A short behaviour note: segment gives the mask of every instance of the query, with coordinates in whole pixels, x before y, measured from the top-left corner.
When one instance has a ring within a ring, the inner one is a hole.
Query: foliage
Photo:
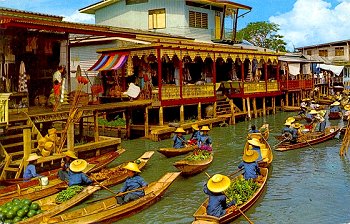
[[[114,127],[125,126],[126,124],[126,123],[125,119],[121,118],[118,116],[117,116],[113,119],[115,120],[109,121],[105,119],[99,118],[98,119],[98,123],[99,125],[110,126]]]
[[[210,158],[211,153],[207,151],[201,150],[196,150],[193,154],[186,157],[185,156],[185,160],[189,161],[193,161],[204,160]]]
[[[257,46],[270,49],[281,51],[286,51],[286,43],[283,39],[283,36],[276,33],[279,31],[279,25],[274,23],[270,23],[265,21],[260,21],[262,22],[253,22],[249,23],[246,27],[242,29],[237,32],[237,40],[246,40]]]
[[[76,185],[77,186],[71,186],[66,189],[62,191],[57,195],[56,200],[55,198],[56,203],[62,203],[70,199],[83,190],[83,188],[85,187]]]
[[[235,181],[231,182],[230,187],[225,191],[229,201],[235,200],[236,201],[236,205],[240,205],[244,203],[249,200],[259,187],[259,185],[251,179],[250,180],[246,180],[242,178]]]

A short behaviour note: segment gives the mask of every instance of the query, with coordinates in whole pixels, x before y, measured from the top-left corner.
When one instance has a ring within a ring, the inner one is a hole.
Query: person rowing
[[[252,150],[256,151],[258,154],[258,159],[259,161],[262,160],[261,152],[260,147],[265,145],[261,143],[259,139],[255,138],[251,138],[253,139],[249,139],[248,142],[250,145],[251,147],[252,145]]]
[[[340,103],[341,102],[336,101],[330,105],[330,112],[332,113],[341,112]]]
[[[243,176],[245,180],[247,180],[251,179],[256,180],[261,173],[260,174],[260,169],[257,162],[259,155],[257,151],[253,150],[246,150],[242,158],[243,161],[238,165],[239,170],[240,169],[244,168],[244,171]]]
[[[250,128],[249,133],[259,133],[260,131],[256,129],[256,126],[255,125],[251,125],[251,130]]]
[[[178,128],[175,130],[175,134],[173,138],[173,148],[177,149],[186,147],[186,140],[184,136],[182,135],[185,133],[186,133],[183,128]]]
[[[188,139],[188,144],[192,145],[196,145],[198,140],[200,137],[200,133],[199,129],[198,124],[195,124],[191,126],[193,130],[192,136],[191,137],[189,141]]]
[[[42,177],[38,174],[37,174],[35,165],[37,164],[37,160],[41,157],[36,154],[37,153],[34,153],[30,154],[27,160],[28,164],[25,169],[23,175],[23,177],[24,181],[28,181],[33,178],[40,177]]]
[[[69,150],[65,152],[64,151],[65,158],[63,158],[63,160],[61,164],[61,170],[58,171],[58,176],[61,180],[66,181],[70,180],[69,179],[69,175],[68,173],[70,165],[73,160],[78,159],[78,158],[73,151]]]
[[[92,184],[92,181],[83,171],[87,168],[88,162],[82,159],[76,159],[70,163],[68,174],[68,186],[79,185],[88,185]]]
[[[202,133],[199,138],[197,144],[200,150],[206,150],[210,152],[212,151],[212,140],[210,136],[208,135],[208,131],[210,131],[209,127],[207,126],[203,126],[201,129]]]

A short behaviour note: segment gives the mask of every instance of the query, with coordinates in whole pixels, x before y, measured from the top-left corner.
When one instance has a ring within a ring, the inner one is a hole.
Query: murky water
[[[340,140],[336,139],[308,148],[285,152],[274,152],[274,158],[272,171],[268,180],[266,191],[256,203],[246,214],[254,223],[350,223],[350,164],[349,157],[341,159],[339,155]],[[159,202],[135,215],[117,222],[119,223],[191,223],[193,219],[193,214],[206,197],[202,190],[202,186],[207,178],[203,172],[193,177],[187,178],[180,177],[173,183]],[[219,128],[214,128],[210,133],[213,138],[215,154],[214,161],[206,171],[211,175],[217,173],[228,174],[236,170],[241,158],[245,138],[250,125],[254,124],[259,127],[264,122],[269,122],[271,130],[269,142],[272,147],[279,142],[272,136],[280,133],[284,120],[292,113],[277,113],[279,114],[244,122],[240,122],[233,126]],[[167,172],[176,170],[172,163],[184,157],[167,158],[156,152],[142,173],[146,181],[151,182],[158,179]],[[128,150],[115,162],[135,159],[147,150],[155,150],[161,147],[168,147],[172,144],[170,139],[159,142],[152,142],[148,140],[139,139],[123,142],[123,146]],[[98,193],[94,198],[110,195],[107,191]],[[248,223],[241,216],[235,223]],[[121,185],[112,187],[116,192]]]

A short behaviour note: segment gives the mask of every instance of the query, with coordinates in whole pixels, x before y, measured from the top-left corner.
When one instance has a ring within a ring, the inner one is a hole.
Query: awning
[[[96,71],[115,70],[120,68],[124,65],[128,58],[128,54],[123,54],[112,53],[108,54],[105,54],[101,55],[97,62],[87,71]]]
[[[324,70],[330,71],[334,73],[335,75],[339,76],[341,73],[344,67],[345,66],[340,66],[325,64],[319,64],[318,67]]]
[[[288,63],[289,73],[290,74],[295,76],[299,74],[300,74],[300,63]]]

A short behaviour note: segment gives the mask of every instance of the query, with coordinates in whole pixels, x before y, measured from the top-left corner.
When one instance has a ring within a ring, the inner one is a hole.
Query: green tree
[[[256,46],[267,48],[280,51],[286,51],[286,43],[283,39],[283,36],[276,33],[279,31],[279,25],[274,23],[270,23],[265,21],[260,21],[262,22],[255,22],[249,23],[246,27],[242,29],[237,32],[237,40],[246,40],[250,42]]]

